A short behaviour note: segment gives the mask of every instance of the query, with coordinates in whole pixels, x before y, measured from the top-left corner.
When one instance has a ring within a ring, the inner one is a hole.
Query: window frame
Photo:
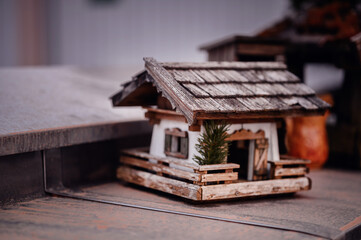
[[[168,156],[183,159],[188,159],[189,145],[188,131],[183,131],[178,128],[174,128],[170,129],[168,127],[165,131],[164,152],[165,155]]]

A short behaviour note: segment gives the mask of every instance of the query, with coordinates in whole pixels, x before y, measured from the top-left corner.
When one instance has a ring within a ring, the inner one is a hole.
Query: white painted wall
[[[178,128],[183,131],[187,131],[188,133],[189,142],[188,155],[188,159],[184,159],[184,161],[192,161],[193,156],[198,153],[197,152],[195,148],[195,144],[197,143],[200,132],[194,132],[188,131],[188,124],[183,122],[175,121],[164,119],[162,120],[161,120],[160,124],[155,124],[153,127],[153,132],[151,141],[150,154],[157,156],[163,157],[167,157],[164,153],[165,133],[165,129],[169,128],[170,129],[174,128]]]
[[[164,153],[165,129],[178,128],[182,130],[188,132],[189,142],[188,159],[184,159],[184,161],[194,162],[192,159],[194,155],[198,154],[195,148],[195,146],[198,141],[199,136],[205,131],[203,125],[200,132],[194,132],[188,131],[188,124],[183,122],[169,120],[163,119],[160,123],[153,126],[153,131],[150,149],[150,154],[162,157],[166,157]],[[245,129],[255,132],[262,129],[265,133],[265,137],[269,139],[268,159],[276,161],[280,159],[279,156],[279,151],[277,134],[276,123],[246,123],[244,124],[234,124],[230,126],[228,133],[231,134],[236,130]]]

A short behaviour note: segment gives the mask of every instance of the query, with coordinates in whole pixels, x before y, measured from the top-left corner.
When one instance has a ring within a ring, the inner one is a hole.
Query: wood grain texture
[[[292,176],[304,176],[308,171],[306,167],[298,167],[294,168],[276,168],[274,174],[275,177]]]
[[[187,91],[173,78],[171,74],[160,65],[155,59],[151,58],[144,58],[146,68],[149,74],[156,80],[155,84],[165,97],[171,102],[173,106],[176,106],[178,110],[182,112],[187,119],[189,124],[193,123],[194,119],[194,115],[193,111],[200,108],[193,100],[192,95]]]
[[[127,156],[121,156],[120,159],[120,163],[141,168],[151,170],[157,173],[162,173],[181,178],[193,181],[200,181],[201,179],[200,175],[196,173],[189,172],[169,167],[162,164],[150,162],[146,160],[142,160],[138,158]],[[118,167],[122,169],[122,166]]]
[[[202,171],[220,170],[232,169],[239,168],[240,166],[239,164],[231,163],[228,163],[224,164],[220,164],[204,165],[200,165],[197,170]]]
[[[125,181],[146,187],[169,193],[189,199],[194,200],[200,200],[200,195],[199,186],[168,178],[160,176],[146,172],[137,170],[124,166],[117,169],[117,178],[121,179]]]
[[[186,161],[170,157],[162,158],[164,157],[158,157],[150,154],[146,152],[142,149],[138,150],[139,149],[129,149],[127,150],[123,150],[122,153],[132,156],[139,157],[145,159],[149,159],[158,161],[170,164],[176,165],[182,167],[188,168],[192,171],[194,170],[198,170],[199,166],[198,166],[195,164],[186,162]]]
[[[201,174],[201,182],[211,182],[226,181],[230,181],[237,180],[238,178],[238,173],[236,172],[233,172],[229,173],[221,173],[205,174]]]
[[[248,196],[254,196],[275,194],[295,192],[305,190],[309,190],[311,186],[309,178],[303,177],[302,178],[274,180],[270,180],[251,182],[231,183],[233,184],[220,185],[202,186],[202,200],[213,200],[227,198],[234,198]]]
[[[205,120],[204,112],[219,115],[218,119],[227,119],[228,113],[235,118],[245,118],[250,115],[258,115],[259,118],[269,115],[281,117],[289,115],[293,116],[305,114],[312,115],[323,114],[329,106],[317,98],[314,91],[305,85],[295,76],[287,71],[283,63],[277,62],[217,62],[195,63],[159,63],[151,58],[145,58],[146,66],[147,71],[152,77],[159,92],[166,97],[174,108],[185,116],[189,125],[194,124],[198,119]]]
[[[192,68],[193,69],[286,69],[286,65],[284,63],[280,62],[202,62],[196,62],[192,63],[182,62],[183,63],[176,62],[172,62],[174,63],[161,63],[162,66],[167,69],[188,69]]]
[[[194,84],[183,84],[184,87],[196,97],[206,97],[210,96],[209,93],[202,89],[202,87],[200,87]]]
[[[226,141],[244,140],[257,139],[264,139],[265,137],[265,132],[262,130],[260,130],[256,132],[255,133],[250,130],[244,129],[240,129],[242,130],[237,130],[232,133],[227,139],[226,137]]]
[[[278,166],[283,165],[305,165],[311,163],[311,161],[310,160],[298,159],[282,159],[282,157],[281,156],[281,160],[277,161],[268,161],[270,164]]]

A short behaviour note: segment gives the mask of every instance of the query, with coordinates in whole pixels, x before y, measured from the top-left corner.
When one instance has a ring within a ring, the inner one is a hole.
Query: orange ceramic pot
[[[329,148],[327,136],[326,125],[326,120],[328,113],[323,116],[306,117],[302,117],[286,118],[286,128],[287,132],[286,137],[286,146],[288,151],[288,155],[300,158],[305,159],[311,160],[310,168],[319,168],[324,165],[328,158],[329,152]],[[325,97],[320,97],[329,102]]]

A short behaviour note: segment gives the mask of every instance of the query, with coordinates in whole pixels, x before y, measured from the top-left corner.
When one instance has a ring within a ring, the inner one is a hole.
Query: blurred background
[[[330,163],[339,167],[361,168],[361,75],[360,52],[361,47],[360,22],[360,5],[358,0],[271,0],[137,0],[0,0],[0,66],[71,65],[96,67],[101,66],[120,66],[140,70],[143,66],[143,56],[150,56],[160,61],[203,61],[207,60],[270,61],[283,61],[288,65],[289,69],[331,104],[333,108],[326,117],[311,120],[297,119],[292,123],[285,120],[280,130],[296,126],[296,131],[281,148],[282,152],[289,152],[298,157],[308,158],[318,163],[317,167],[321,167],[328,158]],[[301,136],[304,128],[319,126],[312,136]],[[237,46],[232,54],[223,54],[228,46]],[[306,146],[307,139],[314,139],[318,137],[319,142]],[[280,131],[280,138],[284,138],[287,133]],[[292,153],[292,149],[304,149]],[[313,153],[322,151],[321,156]]]
[[[143,56],[151,56],[160,61],[205,61],[207,54],[198,50],[200,45],[210,41],[234,34],[253,34],[260,30],[274,21],[281,19],[287,12],[289,8],[288,0],[228,0],[224,1],[216,0],[126,0],[0,0],[0,66],[33,65],[84,65],[88,66],[111,65],[137,65],[143,67]]]

